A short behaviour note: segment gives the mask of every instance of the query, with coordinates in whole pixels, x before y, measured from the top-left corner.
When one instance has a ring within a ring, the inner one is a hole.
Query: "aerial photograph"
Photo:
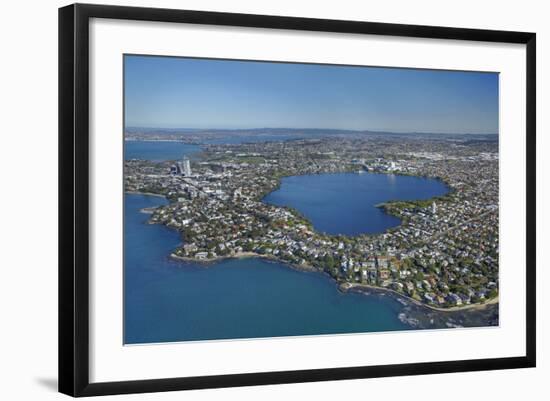
[[[136,55],[124,55],[124,125],[121,129],[124,143],[124,345],[174,342],[228,340],[426,330],[488,329],[499,325],[499,73],[492,72],[458,71],[369,66]]]

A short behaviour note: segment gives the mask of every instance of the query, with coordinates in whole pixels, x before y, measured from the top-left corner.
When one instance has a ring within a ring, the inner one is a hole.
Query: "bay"
[[[175,160],[179,160],[185,155],[190,156],[196,153],[200,152],[200,146],[188,144],[182,142],[168,141],[124,141],[124,156],[125,160],[136,159],[156,161]]]
[[[124,142],[124,156],[125,160],[136,159],[156,161],[175,160],[179,160],[185,155],[189,157],[201,151],[201,146],[197,144],[191,144],[175,141],[143,140],[128,140]],[[203,144],[229,144],[256,143],[274,141],[283,141],[302,138],[297,135],[260,135],[258,136],[228,136],[215,139],[205,140]]]
[[[403,306],[392,297],[378,294],[341,293],[334,282],[324,274],[298,271],[283,264],[256,258],[227,260],[207,266],[193,263],[184,263],[170,259],[169,254],[181,241],[178,233],[164,226],[147,224],[148,215],[140,212],[142,208],[167,203],[164,198],[143,195],[125,194],[124,331],[124,343],[129,344],[186,341],[309,335],[403,330],[412,328],[398,319]]]

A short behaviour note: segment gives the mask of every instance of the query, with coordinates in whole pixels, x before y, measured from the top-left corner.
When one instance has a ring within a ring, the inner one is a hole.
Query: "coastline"
[[[484,309],[488,306],[499,302],[499,295],[483,303],[477,303],[451,307],[447,308],[443,308],[431,305],[421,302],[406,295],[389,288],[375,286],[359,283],[345,283],[338,286],[343,292],[354,291],[364,293],[364,290],[370,290],[387,292],[391,294],[405,299],[419,306],[422,306],[438,312],[452,312],[468,310],[477,310]]]
[[[145,195],[150,196],[161,197],[167,199],[165,195],[154,193],[147,192],[131,191],[124,191],[125,194],[136,195]]]
[[[405,294],[396,291],[390,288],[381,287],[360,283],[339,283],[328,274],[329,279],[334,281],[338,289],[343,292],[352,291],[363,293],[367,290],[385,292],[393,296],[404,299],[418,306],[424,307],[439,312],[452,312],[468,310],[480,310],[484,309],[488,306],[499,302],[499,295],[483,303],[470,304],[459,306],[455,306],[447,308],[442,308],[424,303],[412,298]],[[292,269],[307,272],[312,272],[325,273],[308,264],[293,264],[279,259],[272,255],[261,254],[253,252],[240,252],[231,255],[221,256],[216,256],[215,258],[199,259],[192,257],[187,257],[179,256],[173,253],[169,254],[171,258],[184,262],[191,262],[201,264],[206,268],[211,264],[229,259],[259,258],[280,263]],[[152,196],[168,199],[164,195],[153,193],[133,191],[125,191],[125,194],[130,194]]]
[[[296,270],[308,272],[320,272],[319,270],[310,265],[301,265],[291,264],[287,262],[281,260],[271,255],[260,254],[253,252],[241,252],[230,255],[222,256],[218,256],[214,258],[200,259],[192,257],[186,257],[177,255],[173,253],[170,254],[170,257],[174,259],[186,262],[191,262],[201,264],[206,268],[211,264],[219,262],[230,259],[258,258],[283,264],[288,267]]]
[[[341,292],[353,291],[366,294],[365,290],[370,290],[384,292],[396,297],[402,298],[420,307],[425,307],[438,312],[454,312],[468,310],[480,310],[484,309],[488,306],[499,302],[499,295],[483,303],[470,304],[459,306],[455,306],[447,308],[442,308],[424,303],[410,297],[405,294],[400,293],[390,288],[386,288],[359,283],[339,283],[329,275],[326,275],[333,281]],[[184,257],[176,255],[173,253],[169,254],[171,258],[185,262],[191,262],[201,264],[206,268],[211,264],[229,259],[259,258],[280,263],[290,268],[299,271],[325,273],[308,264],[302,265],[293,264],[281,260],[271,255],[264,255],[253,252],[240,252],[235,254],[206,259],[198,259],[191,257]]]
[[[179,143],[188,144],[188,143],[181,140],[173,139],[142,139],[134,138],[136,139],[130,138],[124,138],[125,142],[167,142],[174,143],[172,142]]]

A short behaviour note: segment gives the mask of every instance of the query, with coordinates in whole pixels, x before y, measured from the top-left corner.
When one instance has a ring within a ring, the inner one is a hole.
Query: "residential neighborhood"
[[[343,286],[361,286],[389,289],[433,308],[454,308],[484,303],[498,298],[499,278],[499,213],[498,140],[476,140],[454,137],[419,135],[398,136],[374,135],[330,135],[307,138],[250,143],[203,144],[201,153],[189,159],[159,162],[133,159],[125,162],[125,191],[165,195],[170,204],[151,210],[150,223],[165,225],[181,232],[182,245],[173,251],[173,257],[206,263],[228,257],[257,256],[281,261],[297,268],[324,271]],[[402,224],[378,234],[332,235],[320,231],[296,209],[272,205],[264,201],[265,196],[278,189],[284,177],[331,173],[407,175],[441,180],[449,189],[447,194],[427,200],[391,201],[378,205],[385,213],[399,218]]]

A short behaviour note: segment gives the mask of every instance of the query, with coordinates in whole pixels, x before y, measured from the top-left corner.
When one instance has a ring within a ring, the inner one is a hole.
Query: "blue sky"
[[[125,55],[125,122],[127,127],[180,128],[224,128],[231,129],[254,128],[324,128],[362,130],[381,130],[399,132],[478,133],[498,133],[498,73],[459,72],[369,67],[353,67],[299,64],[198,59]]]

